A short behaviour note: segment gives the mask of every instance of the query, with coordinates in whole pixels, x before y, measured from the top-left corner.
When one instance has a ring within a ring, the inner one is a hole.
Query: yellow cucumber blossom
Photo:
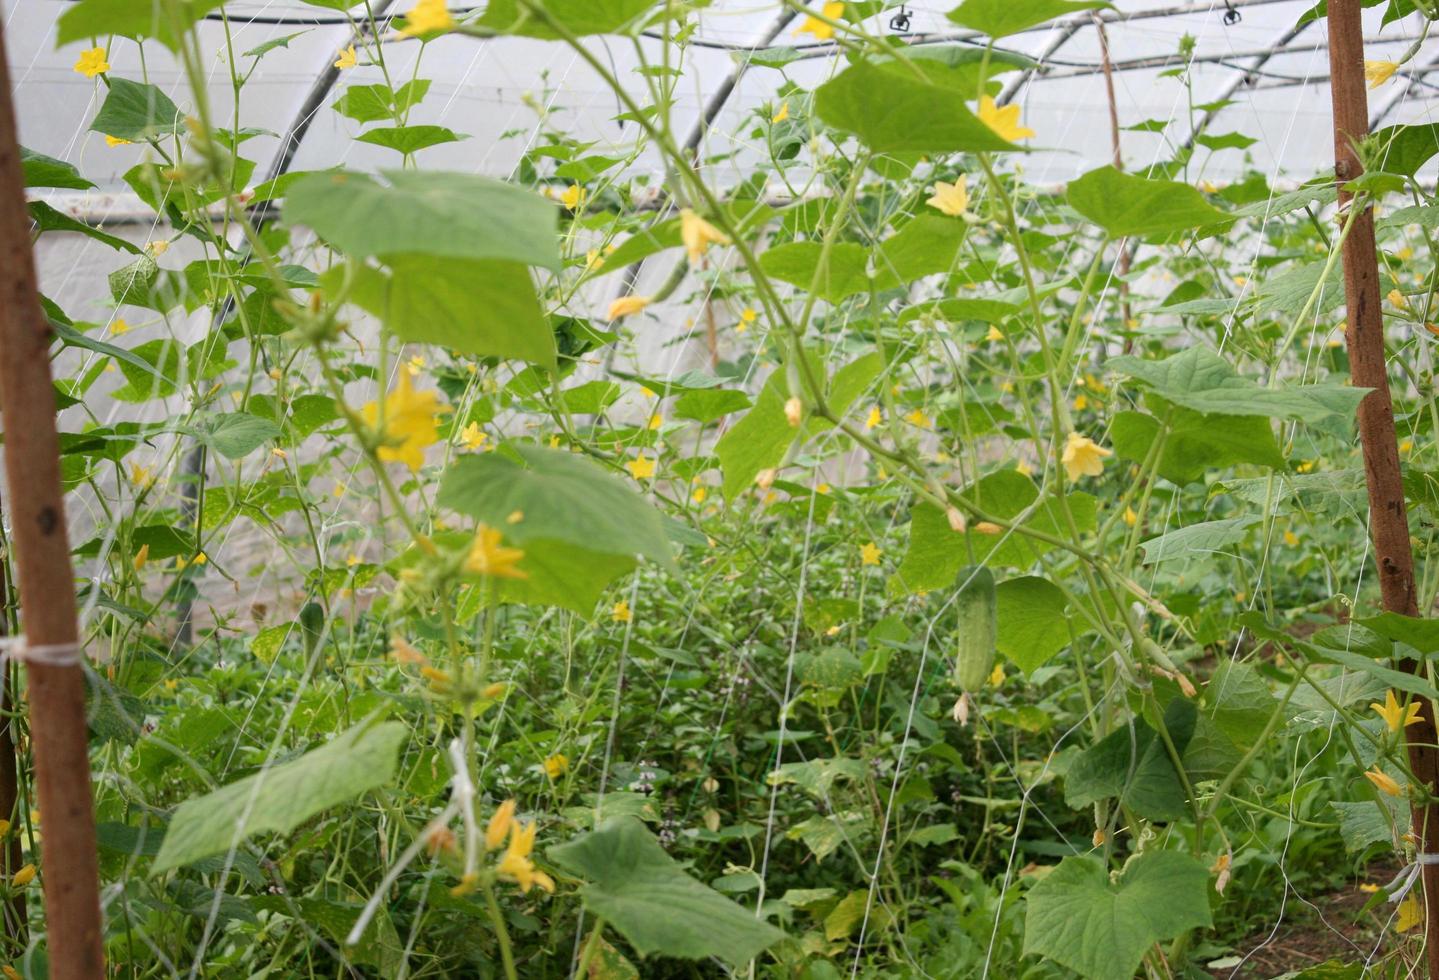
[[[962,174],[952,183],[937,181],[934,186],[934,194],[925,202],[948,216],[963,216],[968,210],[967,176]]]
[[[534,823],[522,824],[515,822],[511,828],[509,845],[495,869],[500,876],[516,881],[523,893],[537,886],[547,892],[554,892],[554,882],[548,875],[535,867],[529,857],[532,850],[537,827]]]
[[[1398,732],[1404,727],[1420,723],[1421,704],[1417,701],[1401,706],[1394,692],[1391,690],[1386,692],[1385,704],[1371,703],[1370,707],[1383,718],[1390,732]]]
[[[377,457],[383,462],[402,462],[413,472],[418,472],[424,461],[424,449],[439,442],[438,415],[451,410],[440,403],[434,391],[416,392],[412,386],[409,371],[402,371],[395,388],[390,391],[385,402],[384,425],[380,427],[380,407],[377,401],[368,402],[362,409],[362,418],[368,426],[378,431],[381,444],[377,449]]]
[[[485,845],[487,850],[494,850],[502,846],[511,828],[516,807],[516,800],[508,799],[499,805],[486,826],[485,837]]]
[[[74,71],[83,75],[88,78],[93,78],[108,72],[111,67],[106,59],[106,49],[102,47],[96,47],[82,51],[77,61],[73,67]]]
[[[401,34],[415,37],[437,32],[451,30],[457,25],[447,8],[444,0],[420,0],[405,15],[405,27],[400,30]]]
[[[989,96],[982,96],[977,115],[981,121],[1002,138],[1011,142],[1036,136],[1036,132],[1020,124],[1021,109],[1018,105],[1012,104],[1000,107],[996,105],[993,98]]]
[[[1404,794],[1401,786],[1391,777],[1376,767],[1363,773],[1376,789],[1390,796],[1398,797]]]
[[[1386,60],[1365,60],[1364,65],[1364,75],[1370,89],[1376,89],[1388,81],[1400,67],[1399,63]]]
[[[611,322],[640,312],[648,306],[651,301],[649,297],[630,295],[616,298],[608,308],[606,319]]]
[[[502,532],[482,524],[478,528],[464,565],[465,572],[496,578],[528,579],[528,573],[514,566],[526,553],[520,549],[501,546]]]
[[[730,237],[690,209],[686,208],[680,211],[681,229],[681,238],[691,263],[698,261],[711,244],[726,245],[731,243]]]
[[[1070,432],[1067,438],[1061,461],[1070,480],[1074,482],[1084,476],[1098,476],[1102,474],[1103,466],[1103,459],[1112,455],[1112,451],[1101,447],[1091,439],[1076,432]]]
[[[836,30],[831,24],[812,16],[807,16],[800,26],[795,30],[794,35],[809,33],[817,40],[823,41],[832,39]],[[821,9],[822,16],[831,20],[836,20],[843,15],[845,8],[845,2],[825,2]]]
[[[341,51],[338,58],[332,65],[337,69],[344,70],[356,67],[357,63],[357,54],[355,46],[351,44]]]

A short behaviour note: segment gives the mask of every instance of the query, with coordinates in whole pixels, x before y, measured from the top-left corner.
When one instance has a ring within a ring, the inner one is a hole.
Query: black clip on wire
[[[1229,0],[1226,0],[1225,11],[1223,15],[1223,23],[1227,26],[1232,26],[1238,23],[1242,20],[1242,15],[1240,11],[1233,6]]]
[[[911,15],[907,10],[904,4],[901,4],[899,11],[892,16],[889,23],[890,29],[898,33],[903,34],[910,32],[911,27]]]

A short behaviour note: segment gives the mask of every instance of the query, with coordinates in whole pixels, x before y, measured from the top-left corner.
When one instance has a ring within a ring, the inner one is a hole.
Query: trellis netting
[[[1357,11],[1364,57],[1336,62],[1350,0],[1138,3],[1094,0],[500,0],[450,7],[442,0],[5,0],[4,27],[42,306],[54,334],[61,471],[80,601],[106,958],[133,976],[557,976],[1348,977],[1438,964],[1434,843],[1433,610],[1439,589],[1434,392],[1437,11],[1415,0],[1388,0]],[[0,970],[41,977],[61,935],[26,885],[50,877],[39,844],[66,814],[37,813],[25,710],[15,711],[19,793],[0,737]],[[1352,110],[1364,73],[1369,133],[1338,144],[1365,172],[1337,182],[1333,87]],[[11,639],[1,662],[24,710],[23,644]]]

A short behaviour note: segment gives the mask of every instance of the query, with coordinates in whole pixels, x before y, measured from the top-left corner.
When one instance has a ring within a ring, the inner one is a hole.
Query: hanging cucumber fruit
[[[965,567],[957,575],[958,590],[954,602],[957,612],[956,644],[957,654],[956,671],[958,686],[966,693],[976,692],[986,684],[993,669],[996,655],[997,621],[996,591],[993,575],[987,567]]]

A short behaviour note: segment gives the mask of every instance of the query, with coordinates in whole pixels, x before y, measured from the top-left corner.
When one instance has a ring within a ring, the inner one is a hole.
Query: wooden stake
[[[49,362],[53,334],[39,303],[3,29],[0,23],[0,408],[22,630],[30,647],[74,645],[78,640],[75,589],[62,501],[54,395]],[[95,828],[91,793],[83,673],[81,667],[27,664],[29,714],[39,807],[43,818],[42,865],[50,973],[53,980],[99,980],[104,970]]]
[[[1410,538],[1387,370],[1372,208],[1366,208],[1354,220],[1343,246],[1343,273],[1347,313],[1346,337],[1353,385],[1373,389],[1358,407],[1358,420],[1369,502],[1370,528],[1384,609],[1409,616],[1418,616]],[[1329,0],[1327,14],[1335,144],[1335,169],[1342,224],[1353,196],[1341,188],[1363,172],[1355,146],[1369,132],[1360,0]],[[1439,763],[1433,703],[1420,697],[1420,723],[1405,729],[1410,767],[1426,793],[1434,794],[1439,783]],[[1423,865],[1422,879],[1426,913],[1426,952],[1429,976],[1439,977],[1439,866]],[[1420,854],[1439,849],[1439,804],[1417,804],[1412,809],[1412,827]],[[1401,665],[1412,673],[1420,673],[1421,665],[1407,660]]]

